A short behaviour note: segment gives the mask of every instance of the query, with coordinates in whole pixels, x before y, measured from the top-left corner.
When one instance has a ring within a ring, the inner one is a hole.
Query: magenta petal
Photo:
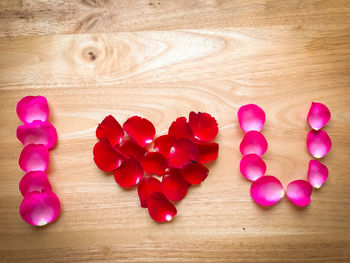
[[[295,205],[303,207],[307,206],[310,203],[311,199],[310,197],[312,192],[312,187],[310,183],[304,180],[295,180],[287,185],[286,194],[288,197]]]
[[[35,191],[39,192],[46,191],[51,191],[52,189],[48,179],[48,177],[46,173],[41,171],[33,171],[25,174],[22,178],[19,184],[19,189],[23,196],[24,196],[31,192]]]
[[[243,157],[240,163],[240,171],[243,176],[249,180],[254,181],[259,178],[265,175],[266,169],[266,165],[259,155],[253,154],[248,154]]]
[[[152,142],[156,132],[154,127],[152,123],[148,120],[144,118],[142,118],[138,116],[134,116],[132,117],[131,117],[123,124],[123,128],[126,133],[138,144],[142,147],[144,147],[150,143]]]
[[[198,150],[194,143],[193,142],[189,140],[184,138],[179,138],[181,139],[175,139],[168,156],[168,162],[169,166],[176,168],[180,168],[180,169],[189,164],[192,162],[197,161],[198,157]]]
[[[20,214],[24,221],[31,225],[38,226],[42,226],[47,224],[51,222],[56,219],[59,213],[60,209],[60,202],[56,194],[50,191],[45,192],[32,192],[27,194],[24,198],[20,206]]]
[[[56,144],[57,140],[57,133],[55,128],[53,125],[46,121],[42,122],[43,121],[33,121],[32,123],[28,123],[20,126],[17,129],[17,137],[22,143],[25,146],[29,144],[41,144],[45,145],[49,150],[51,148]]]
[[[256,131],[260,132],[262,129],[266,120],[265,113],[260,107],[254,104],[249,104],[241,107],[238,111],[238,117],[239,123],[241,127],[244,132],[255,131]]]
[[[22,151],[20,155],[19,161],[19,165],[24,172],[35,171],[46,171],[48,167],[49,161],[49,155],[48,150],[44,145],[40,144],[30,144],[26,146],[25,146]]]
[[[311,185],[315,188],[317,188],[317,189],[321,187],[327,179],[329,174],[328,168],[318,160],[310,160],[309,164],[308,175],[308,180]]]
[[[49,111],[48,104],[46,98],[42,96],[27,96],[23,98],[17,103],[17,109],[16,107],[17,114],[20,119],[23,123],[30,123],[36,120],[45,121],[48,119]]]
[[[279,200],[283,198],[284,194],[284,190],[282,185],[280,181],[275,177],[271,176],[262,176],[253,182],[251,186],[250,192],[252,197],[255,202],[261,205],[266,206],[271,206],[278,202]]]
[[[142,178],[144,174],[143,168],[142,167],[137,160],[131,158],[125,160],[120,167],[113,172],[114,177],[116,182],[122,187],[128,188],[137,185]]]
[[[193,132],[195,138],[199,140],[204,142],[208,142],[212,140],[217,136],[218,132],[218,124],[215,118],[213,117],[209,114],[200,112],[196,113],[192,111],[189,115],[189,124]]]
[[[243,155],[252,154],[256,154],[260,156],[262,156],[266,151],[268,147],[268,144],[265,138],[260,132],[254,131],[250,131],[245,134],[245,135],[240,145],[240,150],[242,154]]]
[[[120,124],[118,122],[112,115],[107,115],[104,119],[98,126],[96,130],[96,137],[99,139],[103,139],[101,138],[106,137],[113,146],[119,144],[122,140],[124,136],[124,131]]]
[[[315,157],[316,158],[321,158],[327,154],[330,150],[332,146],[332,143],[330,138],[326,132],[322,130],[310,130],[307,136],[307,147],[311,155]]]
[[[169,135],[175,138],[185,138],[190,140],[194,140],[193,133],[189,124],[187,121],[186,117],[180,117],[175,120],[177,121],[172,122],[171,126],[169,127],[168,134]]]
[[[312,102],[307,118],[307,120],[312,129],[318,130],[328,123],[331,117],[330,111],[329,110],[324,104],[315,102]]]

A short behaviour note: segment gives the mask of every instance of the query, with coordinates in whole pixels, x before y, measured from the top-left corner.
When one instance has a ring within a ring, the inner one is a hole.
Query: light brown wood
[[[349,163],[350,133],[350,45],[349,8],[345,1],[259,1],[195,1],[191,4],[181,1],[156,1],[151,5],[143,0],[144,14],[137,8],[141,1],[118,1],[91,1],[96,7],[75,1],[54,5],[49,1],[2,1],[0,7],[0,109],[0,262],[297,262],[348,262],[350,257]],[[113,114],[121,123],[134,114],[148,118],[155,124],[158,134],[164,134],[172,121],[179,116],[187,116],[191,110],[209,112],[218,119],[220,130],[217,141],[220,145],[219,159],[210,165],[210,175],[202,185],[191,188],[186,198],[177,204],[178,214],[170,224],[155,224],[140,206],[136,190],[126,191],[117,186],[113,178],[98,170],[92,160],[92,149],[96,141],[94,133],[97,124],[108,114]],[[272,208],[261,208],[250,199],[250,183],[239,174],[239,144],[243,136],[236,118],[237,108],[247,103],[257,103],[266,111],[267,121],[263,131],[270,145],[264,158],[268,167],[268,173],[277,177],[285,184],[294,179],[305,179],[310,158],[305,146],[308,127],[306,117],[311,101],[321,101],[331,108],[332,119],[325,129],[333,140],[333,150],[323,159],[330,171],[330,177],[322,188],[313,192],[311,206],[299,210],[285,198]],[[14,109],[19,98],[30,94],[46,96],[50,104],[50,120],[57,127],[59,138],[58,146],[50,152],[49,176],[54,189],[61,199],[63,212],[57,222],[42,228],[33,228],[23,222],[18,213],[21,197],[18,184],[23,174],[17,164],[22,145],[16,140],[16,128],[20,123]],[[82,21],[94,9],[113,14],[110,25],[105,18],[91,26],[86,20],[78,31],[76,21]],[[106,32],[96,34],[50,35],[69,32]],[[121,32],[141,29],[179,29],[162,31]],[[26,18],[27,23],[22,23],[19,13]],[[124,22],[113,27],[117,18]]]

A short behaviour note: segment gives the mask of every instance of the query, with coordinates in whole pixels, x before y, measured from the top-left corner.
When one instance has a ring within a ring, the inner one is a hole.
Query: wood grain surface
[[[0,6],[0,262],[289,262],[350,262],[350,161],[350,5],[349,1],[198,1],[126,1],[48,1],[22,1],[2,0]],[[159,135],[166,133],[168,126],[177,116],[187,116],[191,110],[209,112],[218,120],[220,131],[216,140],[220,145],[219,159],[210,165],[210,175],[202,185],[191,188],[186,198],[177,204],[178,214],[171,223],[157,224],[151,220],[146,209],[140,208],[137,191],[125,191],[117,186],[113,177],[99,171],[92,160],[92,149],[96,141],[94,133],[97,124],[108,114],[113,114],[121,123],[134,114],[146,117],[154,123]],[[308,109],[312,101],[321,101],[331,109],[332,119],[325,128],[333,142],[333,150],[323,159],[330,171],[330,177],[322,188],[313,192],[311,205],[304,209],[296,208],[285,198],[272,208],[262,208],[252,201],[249,194],[250,184],[239,174],[239,144],[243,136],[236,118],[237,108],[247,103],[256,103],[265,109],[267,120],[263,132],[270,145],[264,158],[268,167],[267,173],[277,177],[285,184],[296,179],[305,179],[310,158],[306,148],[306,135],[309,129],[306,120]],[[50,121],[56,126],[59,136],[58,144],[50,153],[49,177],[54,190],[62,201],[62,213],[56,222],[41,228],[32,227],[23,222],[17,212],[22,198],[17,186],[24,173],[17,164],[22,145],[16,140],[16,128],[20,124],[15,111],[16,102],[25,95],[45,95],[50,103]]]

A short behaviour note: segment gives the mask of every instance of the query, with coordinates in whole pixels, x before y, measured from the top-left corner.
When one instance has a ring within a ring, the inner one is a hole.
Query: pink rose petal
[[[194,140],[193,133],[189,124],[187,121],[186,117],[180,117],[175,120],[177,121],[172,122],[171,126],[169,127],[168,134],[169,135],[173,137],[178,139],[181,138],[185,138],[190,140]]]
[[[136,159],[130,158],[131,159],[126,159],[118,169],[113,172],[114,177],[116,182],[122,187],[128,188],[137,185],[142,178],[144,174],[143,168],[142,167]]]
[[[41,96],[27,96],[23,98],[17,103],[17,109],[16,107],[17,114],[20,119],[23,123],[30,123],[36,120],[45,121],[47,121],[49,113],[49,110],[47,101],[45,97]]]
[[[141,205],[141,207],[145,208],[148,207],[148,200],[152,193],[155,192],[161,192],[161,182],[157,179],[153,177],[145,176],[140,181],[138,185],[138,193]]]
[[[266,169],[266,165],[259,155],[253,154],[249,154],[244,156],[241,160],[240,165],[240,171],[243,176],[249,180],[254,181],[259,178],[265,175]]]
[[[195,138],[199,140],[204,142],[208,142],[212,140],[217,136],[218,132],[218,124],[215,118],[213,117],[209,114],[200,112],[196,113],[192,111],[189,115],[189,124],[193,132]]]
[[[44,145],[40,144],[28,144],[28,145],[24,147],[20,155],[19,161],[19,165],[24,172],[37,171],[46,171],[48,167],[49,161],[49,155],[48,150]]]
[[[262,129],[266,120],[265,113],[260,107],[254,104],[249,104],[241,107],[238,111],[238,117],[239,123],[241,127],[244,132],[255,131],[256,131],[260,132]]]
[[[157,152],[147,152],[143,158],[141,163],[144,170],[147,174],[154,174],[160,176],[164,175],[165,174],[168,167],[168,163],[167,160],[161,153]]]
[[[328,168],[318,160],[310,160],[309,164],[308,175],[308,180],[311,185],[315,188],[317,188],[317,189],[321,187],[327,179],[329,174]]]
[[[312,102],[307,118],[307,120],[312,129],[317,130],[321,129],[322,127],[328,123],[331,117],[330,111],[329,110],[324,104],[315,102]]]
[[[245,135],[240,145],[240,150],[242,154],[243,155],[252,154],[256,154],[260,156],[262,156],[266,151],[268,147],[268,144],[265,138],[260,132],[254,131],[250,131],[245,134]]]
[[[262,176],[253,182],[251,186],[250,192],[252,197],[255,202],[263,206],[271,206],[278,202],[279,200],[283,198],[284,194],[284,190],[282,185],[280,181],[275,177],[271,176]]]
[[[53,125],[46,121],[42,122],[43,121],[33,121],[32,123],[28,123],[20,126],[17,129],[17,137],[22,143],[25,146],[29,144],[41,144],[45,145],[49,150],[51,148],[56,144],[57,140],[57,133],[55,128]]]
[[[182,172],[182,177],[190,184],[199,184],[207,178],[209,171],[210,170],[203,165],[199,163],[193,163],[184,167],[183,171]]]
[[[31,225],[38,226],[42,226],[47,224],[51,222],[56,219],[59,213],[60,209],[60,202],[57,196],[53,192],[49,191],[45,192],[32,192],[27,194],[24,198],[20,206],[20,214],[24,221]]]
[[[168,162],[169,166],[176,168],[182,168],[192,162],[197,161],[198,157],[198,150],[193,142],[189,140],[184,138],[179,138],[181,139],[175,139],[168,156]]]
[[[156,132],[154,127],[152,123],[148,120],[144,118],[142,118],[138,116],[133,116],[128,119],[123,125],[124,130],[136,143],[142,147],[144,147],[150,143],[152,142]]]
[[[123,162],[124,162],[124,157],[113,147],[111,145],[107,139],[108,138],[102,138],[101,140],[96,143],[93,150],[94,160],[95,164],[97,165],[99,169],[106,172],[110,172],[120,167]]]
[[[295,205],[303,207],[307,206],[310,203],[311,199],[310,197],[312,192],[312,187],[310,183],[304,180],[295,180],[287,185],[286,194],[288,197]]]
[[[51,185],[49,182],[48,177],[46,173],[41,171],[33,171],[25,174],[22,178],[19,184],[19,188],[22,195],[24,196],[33,191],[40,192],[44,191],[49,192],[52,190]]]
[[[207,163],[208,162],[216,160],[218,156],[219,144],[215,143],[204,143],[198,142],[194,144],[197,147],[198,151],[198,158],[197,162],[203,164]]]
[[[151,218],[157,222],[164,222],[171,221],[173,217],[177,214],[177,211],[174,205],[160,192],[156,192],[152,193],[148,200],[148,210],[151,217]]]
[[[332,146],[332,143],[330,138],[326,132],[322,130],[310,130],[307,136],[307,147],[311,155],[315,157],[316,158],[321,158],[327,154],[330,150]]]
[[[158,152],[159,152],[166,158],[168,158],[170,150],[173,144],[175,139],[173,136],[167,135],[163,135],[155,139],[154,144],[154,149]]]
[[[106,137],[113,146],[119,144],[122,140],[124,136],[124,132],[123,129],[116,119],[111,115],[107,115],[104,119],[98,126],[96,130],[96,135],[98,139],[103,139],[101,138]]]
[[[168,199],[172,201],[178,201],[184,198],[187,193],[187,192],[189,185],[183,178],[180,171],[175,169],[172,169],[169,174],[163,176],[163,178],[161,184],[162,192],[165,196]]]

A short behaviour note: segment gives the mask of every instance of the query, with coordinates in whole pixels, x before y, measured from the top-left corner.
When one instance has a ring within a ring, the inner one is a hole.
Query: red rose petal
[[[113,146],[119,144],[122,140],[124,136],[124,132],[123,129],[116,119],[111,115],[107,115],[104,119],[98,126],[96,130],[96,135],[98,139],[103,139],[101,138],[106,137]]]
[[[51,185],[49,182],[48,177],[46,173],[41,171],[33,171],[25,174],[22,178],[19,184],[19,188],[22,195],[24,196],[31,192],[35,192],[33,191],[39,192],[46,191],[50,191],[52,190]]]
[[[165,174],[168,167],[168,163],[164,156],[161,153],[157,152],[150,152],[146,153],[142,160],[142,165],[145,172],[149,174],[155,174],[161,176]]]
[[[152,193],[148,201],[148,210],[151,217],[151,218],[157,222],[162,222],[171,221],[173,217],[177,214],[177,211],[174,205],[166,199],[166,197],[160,192],[156,192]]]
[[[117,152],[115,148],[114,149],[106,138],[102,138],[100,141],[95,144],[93,151],[94,156],[94,160],[96,164],[99,168],[100,169],[106,172],[110,172],[120,167],[124,160],[123,156],[119,153]]]
[[[138,183],[142,178],[144,174],[142,167],[136,159],[130,158],[131,159],[126,159],[118,169],[113,172],[115,180],[121,187],[125,187],[126,188],[134,186],[138,184]]]
[[[207,178],[209,171],[209,169],[199,163],[193,163],[186,166],[185,166],[182,172],[182,176],[188,183],[193,184],[199,184]]]
[[[123,140],[117,147],[120,152],[125,155],[129,157],[132,157],[139,161],[141,161],[147,151],[143,148],[137,144],[133,141],[129,140]]]
[[[198,112],[196,115],[196,113],[192,111],[189,116],[189,124],[193,132],[195,138],[201,141],[208,142],[214,139],[218,133],[218,125],[216,120],[210,114],[206,113]]]
[[[189,124],[187,121],[186,117],[180,117],[175,120],[177,121],[172,122],[171,126],[170,126],[168,131],[168,135],[172,136],[178,139],[179,138],[185,138],[191,140],[193,140],[193,133]]]
[[[161,185],[163,194],[167,197],[166,198],[172,201],[178,201],[184,198],[187,193],[188,188],[188,184],[183,178],[179,170],[173,169],[172,169],[169,174],[168,174],[164,176],[163,177]]]
[[[23,123],[30,123],[36,120],[45,121],[47,121],[49,113],[48,103],[46,98],[42,96],[27,96],[23,98],[17,103],[17,109],[16,107],[17,114],[20,119]]]
[[[287,185],[286,194],[287,196],[295,205],[303,207],[308,206],[311,200],[310,196],[312,192],[312,187],[310,183],[304,180],[295,180]]]
[[[250,131],[245,134],[245,135],[240,145],[240,150],[242,154],[242,155],[253,154],[253,153],[258,155],[261,156],[265,153],[268,147],[268,144],[265,138],[260,132],[254,131]]]
[[[307,147],[309,152],[313,157],[317,158],[321,158],[325,156],[330,150],[332,146],[332,144],[331,140],[329,136],[326,131],[320,130],[310,130],[307,136]]]
[[[146,208],[147,208],[148,204],[148,200],[152,193],[155,192],[161,192],[161,182],[157,179],[153,177],[150,177],[146,176],[141,179],[138,185],[138,193],[141,205],[141,207]]]
[[[184,138],[179,138],[181,139],[175,139],[168,156],[168,162],[169,166],[176,168],[182,168],[186,165],[190,164],[192,162],[197,161],[198,157],[198,150],[194,143],[193,142],[189,140]]]
[[[167,158],[168,158],[170,150],[174,142],[175,137],[168,135],[163,135],[155,139],[154,144],[154,149],[158,152],[159,152],[164,156]]]
[[[329,110],[324,104],[315,102],[312,102],[307,118],[307,120],[309,124],[313,129],[318,130],[328,123],[331,117],[330,111]]]
[[[48,150],[44,145],[40,144],[28,144],[28,145],[24,147],[20,155],[19,161],[19,165],[23,171],[27,172],[34,171],[46,171],[48,167],[49,161],[49,154]]]
[[[263,206],[271,206],[278,202],[279,200],[283,198],[284,194],[284,189],[281,183],[276,177],[270,176],[263,176],[252,182],[252,183],[250,191],[252,197],[255,202]]]
[[[216,143],[195,143],[196,148],[197,146],[198,152],[198,158],[197,162],[203,164],[217,159],[218,155],[219,145]]]
[[[138,117],[140,116],[132,116],[134,117],[130,117],[123,125],[123,128],[128,135],[138,144],[142,147],[144,147],[150,143],[152,142],[156,132],[154,127],[152,123],[148,120],[144,118]]]

